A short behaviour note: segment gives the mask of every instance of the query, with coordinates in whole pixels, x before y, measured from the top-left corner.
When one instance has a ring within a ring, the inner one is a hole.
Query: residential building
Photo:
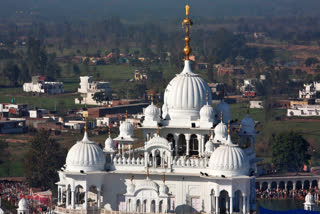
[[[23,86],[23,91],[26,92],[40,93],[51,94],[60,94],[64,93],[63,83],[61,82],[53,82],[45,81],[46,77],[34,76],[32,78],[32,82],[30,83],[24,83]]]

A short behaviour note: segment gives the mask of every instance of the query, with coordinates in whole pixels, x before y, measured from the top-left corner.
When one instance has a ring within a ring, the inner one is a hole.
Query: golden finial
[[[192,50],[190,46],[190,39],[191,41],[189,34],[189,30],[193,23],[189,18],[190,10],[190,6],[187,4],[185,7],[186,13],[186,17],[183,21],[182,24],[183,28],[185,25],[186,29],[185,33],[186,31],[185,42],[186,44],[183,51],[185,55],[185,60],[189,60],[189,57],[192,51]]]
[[[153,94],[151,94],[151,98],[149,99],[151,99],[151,103],[153,103],[154,99]]]
[[[128,110],[126,110],[126,115],[125,116],[127,120],[128,118]]]
[[[158,125],[157,130],[157,135],[160,136],[160,129]]]
[[[130,179],[131,183],[133,181],[133,177],[134,177],[131,173]]]
[[[146,175],[148,179],[149,177],[149,167],[147,167],[147,170]]]
[[[208,136],[210,139],[211,135],[211,130],[209,130]]]
[[[223,112],[221,112],[220,115],[220,121],[223,121]]]
[[[206,101],[208,105],[209,94],[207,90],[206,95]]]
[[[228,135],[230,135],[230,119],[228,122]]]
[[[111,127],[109,127],[108,132],[109,137],[111,137]]]
[[[162,179],[163,183],[165,183],[165,174],[164,172]]]
[[[87,117],[85,117],[85,122],[84,131],[87,132]]]

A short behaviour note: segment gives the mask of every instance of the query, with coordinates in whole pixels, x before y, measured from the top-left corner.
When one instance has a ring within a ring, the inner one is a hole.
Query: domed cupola
[[[164,183],[160,184],[159,191],[160,196],[164,196],[168,195],[169,189],[167,185],[165,183],[165,175],[163,175],[163,180],[162,178],[163,182]]]
[[[314,196],[309,192],[305,198],[305,203],[312,204],[314,204],[315,203]]]
[[[190,62],[189,60],[185,60],[185,65],[183,71],[174,78],[168,85],[165,91],[164,96],[164,103],[162,108],[165,113],[166,119],[177,120],[185,120],[186,118],[189,120],[194,120],[199,119],[199,112],[202,107],[206,104],[206,92],[211,90],[207,84],[199,75],[192,72]],[[211,103],[212,98],[210,93],[209,98],[209,103]]]
[[[110,127],[109,128],[109,135],[107,139],[105,141],[105,146],[103,150],[105,152],[113,152],[111,153],[115,152],[114,143],[113,139],[111,138]]]
[[[256,134],[255,128],[255,124],[254,120],[250,117],[249,112],[249,108],[247,111],[247,114],[241,121],[240,133],[244,135],[252,135]]]
[[[217,144],[221,144],[225,143],[225,142],[227,139],[228,134],[227,133],[227,129],[228,131],[227,125],[222,121],[224,121],[223,118],[223,113],[221,113],[220,119],[220,123],[218,123],[218,124],[214,129],[215,136],[214,137],[213,142]]]
[[[207,142],[206,141],[205,148],[205,154],[207,157],[211,155],[214,151],[216,147],[214,144],[212,136],[211,136]]]
[[[81,170],[86,171],[84,172],[97,171],[103,171],[105,167],[105,157],[103,152],[101,148],[94,142],[89,140],[88,137],[86,130],[83,139],[72,146],[67,155],[66,162],[66,171],[77,172]]]
[[[18,210],[17,208],[18,214],[22,213],[20,214],[24,213],[28,213],[28,204],[26,199],[25,198],[21,198],[18,203]]]
[[[227,124],[227,123],[229,123],[227,122],[232,120],[230,112],[230,108],[229,104],[225,102],[224,97],[224,89],[222,92],[222,99],[220,103],[216,106],[217,120],[218,121],[220,121],[219,114],[220,116],[222,112],[223,114],[223,122]]]
[[[155,105],[154,105],[153,101],[153,97],[151,97],[151,104],[146,108],[144,113],[145,117],[144,122],[143,120],[143,125],[146,126],[157,126],[157,125],[160,120],[160,112],[159,108]]]
[[[119,129],[120,131],[119,137],[128,138],[134,137],[133,136],[133,128],[134,130],[132,123],[130,123],[130,122],[126,120],[122,122]]]
[[[244,176],[248,175],[249,171],[249,160],[247,156],[243,150],[239,146],[232,143],[230,133],[230,126],[229,124],[228,133],[228,138],[226,144],[219,146],[212,154],[210,158],[209,165],[209,171],[210,175],[215,176],[223,176],[227,177],[240,176]]]
[[[207,91],[206,96],[206,101],[207,101],[206,105],[203,106],[200,111],[200,121],[213,122],[215,121],[215,112],[211,105],[209,105],[208,100],[209,100],[208,96],[209,98],[209,94]]]
[[[127,194],[134,194],[136,186],[135,185],[133,182],[133,175],[131,175],[130,179],[130,183],[127,184]]]

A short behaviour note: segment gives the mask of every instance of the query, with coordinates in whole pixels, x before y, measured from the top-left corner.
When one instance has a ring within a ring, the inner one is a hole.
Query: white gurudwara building
[[[132,213],[213,213],[249,213],[255,209],[255,135],[254,122],[248,114],[241,122],[241,128],[239,132],[240,142],[232,141],[231,134],[233,125],[229,106],[223,99],[218,105],[215,110],[212,106],[210,89],[205,81],[197,74],[192,71],[189,59],[191,53],[189,31],[192,22],[189,18],[189,6],[186,5],[186,18],[183,22],[186,28],[185,47],[185,63],[183,71],[174,78],[167,86],[164,96],[164,103],[161,110],[152,102],[145,110],[145,118],[140,127],[143,132],[144,145],[139,147],[136,143],[138,139],[133,135],[134,126],[127,120],[121,123],[119,136],[113,140],[110,136],[106,139],[104,149],[100,148],[97,143],[90,140],[86,131],[82,140],[78,141],[69,151],[66,159],[66,163],[59,172],[58,193],[58,205],[55,210],[56,213],[84,213],[101,211],[101,213],[121,212]]]

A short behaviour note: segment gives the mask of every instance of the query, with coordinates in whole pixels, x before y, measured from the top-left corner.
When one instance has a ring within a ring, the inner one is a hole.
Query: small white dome
[[[119,137],[126,138],[132,138],[133,136],[133,132],[134,128],[132,124],[131,122],[130,124],[130,122],[126,120],[127,121],[122,122],[120,126],[120,132]]]
[[[214,130],[215,135],[213,141],[213,142],[217,143],[218,142],[223,143],[227,140],[228,132],[228,128],[226,124],[222,121],[214,128]]]
[[[136,185],[136,191],[144,189],[149,189],[150,191],[150,189],[155,191],[158,192],[159,186],[158,188],[158,184],[157,184],[152,180],[148,178],[147,179],[139,181]]]
[[[19,201],[18,206],[18,210],[28,210],[28,204],[26,199],[25,198],[21,198]]]
[[[134,185],[131,181],[127,186],[127,193],[132,194],[134,193],[135,189],[135,183]]]
[[[210,139],[206,142],[205,147],[205,153],[209,154],[213,152],[215,149],[214,143],[213,143],[212,139]]]
[[[241,125],[240,132],[244,134],[254,134],[255,132],[255,123],[253,119],[247,114],[241,121]]]
[[[105,143],[104,151],[109,152],[114,152],[114,142],[112,138],[111,137],[110,135],[106,140]]]
[[[207,104],[203,106],[200,111],[200,121],[208,121],[213,122],[215,118],[215,113],[214,109],[209,105]]]
[[[164,116],[167,116],[167,119],[178,119],[185,120],[186,118],[191,119],[198,119],[200,115],[199,114],[200,109],[206,104],[206,94],[210,89],[206,82],[197,74],[193,73],[191,69],[190,61],[186,59],[185,64],[183,71],[179,74],[177,74],[175,78],[171,80],[166,89],[164,95],[164,103],[163,110]],[[211,103],[212,99],[209,92],[208,102]]]
[[[159,191],[160,195],[167,195],[169,191],[169,189],[165,183],[164,183],[160,184],[160,186]]]
[[[314,197],[310,192],[306,195],[305,199],[305,203],[308,204],[314,204],[315,203],[314,198]]]
[[[235,145],[232,143],[230,135],[228,137],[227,143],[224,145],[219,146],[211,155],[209,163],[210,175],[215,176],[222,176],[222,175],[227,177],[248,175],[249,169],[249,160],[247,156],[243,150],[237,145]]]
[[[160,119],[160,112],[158,107],[153,104],[153,101],[145,110],[145,120],[152,121],[159,121]]]
[[[78,172],[81,170],[88,172],[91,171],[100,171],[104,170],[105,162],[105,157],[103,152],[101,148],[94,142],[89,140],[87,134],[87,132],[85,132],[83,139],[72,146],[67,155],[66,162],[66,169],[67,171]]]
[[[230,108],[229,104],[224,101],[224,99],[222,99],[220,103],[217,105],[216,109],[217,117],[217,121],[220,121],[220,116],[222,112],[223,116],[223,122],[225,123],[229,123],[227,122],[232,120],[230,112]]]

